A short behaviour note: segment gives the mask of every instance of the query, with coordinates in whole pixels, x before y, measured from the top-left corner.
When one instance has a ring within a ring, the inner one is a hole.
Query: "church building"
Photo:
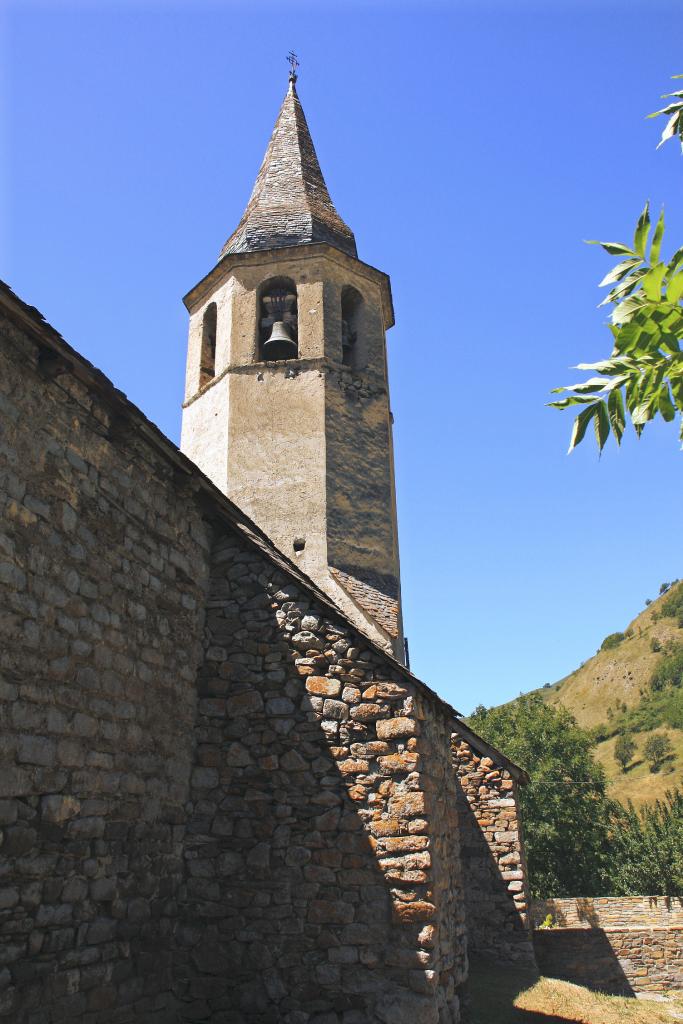
[[[470,730],[458,714],[405,665],[386,337],[394,319],[389,278],[359,259],[353,233],[337,213],[325,184],[292,76],[247,208],[214,266],[184,298],[190,317],[181,450],[29,305],[0,282],[0,831],[2,962],[0,969],[0,1022],[106,1024],[457,1024],[463,1019],[469,957],[533,966],[527,880],[517,797],[526,773]]]

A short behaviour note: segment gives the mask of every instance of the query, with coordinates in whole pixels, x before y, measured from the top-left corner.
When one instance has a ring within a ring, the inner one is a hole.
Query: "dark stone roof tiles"
[[[228,254],[322,242],[332,245],[353,257],[357,256],[355,236],[336,211],[323,177],[305,117],[294,83],[291,82],[280,111],[248,204],[237,228],[225,244],[219,258]]]
[[[399,609],[398,600],[361,579],[330,565],[330,573],[358,605],[380,624],[379,625],[393,638],[398,638],[398,617]]]

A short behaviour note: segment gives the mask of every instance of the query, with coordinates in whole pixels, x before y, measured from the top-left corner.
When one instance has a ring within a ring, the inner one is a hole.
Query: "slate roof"
[[[325,183],[294,81],[290,79],[289,87],[280,111],[248,204],[237,228],[225,244],[219,258],[229,254],[323,242],[332,245],[353,257],[358,256],[354,235],[336,211]]]

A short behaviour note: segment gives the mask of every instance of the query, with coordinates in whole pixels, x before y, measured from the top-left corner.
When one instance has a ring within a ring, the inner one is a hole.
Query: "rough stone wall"
[[[629,896],[625,897],[608,897],[558,898],[531,901],[531,913],[533,925],[536,929],[546,918],[548,914],[552,915],[554,925],[564,928],[588,928],[601,927],[606,929],[639,927],[652,928],[683,928],[683,898],[670,896]]]
[[[630,995],[638,992],[676,990],[683,988],[683,928],[640,927],[626,928],[596,928],[576,927],[534,931],[534,943],[539,969],[544,974],[614,994]]]
[[[224,536],[214,546],[204,662],[201,671],[196,766],[192,776],[191,803],[175,975],[183,1019],[331,1024],[365,1024],[367,1020],[443,1024],[460,1020],[458,992],[466,974],[462,887],[457,841],[455,777],[449,761],[450,716],[356,632],[235,536]]]
[[[683,988],[683,901],[680,897],[635,896],[631,897],[563,898],[533,901],[531,910],[534,927],[534,943],[540,968],[546,973],[607,991],[625,993]],[[550,929],[538,929],[549,913],[555,926]]]
[[[502,964],[509,963],[534,965],[534,954],[529,923],[528,879],[521,831],[516,784],[509,771],[476,751],[462,736],[455,732],[452,737],[453,762],[459,782],[458,809],[466,909],[469,954],[482,956]]]
[[[168,1021],[170,937],[176,915],[175,892],[181,876],[181,845],[193,741],[195,691],[208,547],[207,531],[192,500],[180,494],[171,463],[133,435],[122,435],[108,408],[56,360],[42,358],[41,366],[33,336],[3,318],[0,322],[0,707],[2,766],[0,773],[0,937],[0,1018],[16,1024],[46,1024],[55,1021]]]
[[[174,449],[97,374],[42,345],[41,329],[23,329],[3,317],[0,340],[0,499],[4,515],[0,540],[2,751],[0,810],[3,826],[0,895],[0,1018],[19,1024],[83,1021],[87,1024],[160,1024],[207,1013],[211,1021],[353,1024],[367,1019],[453,1024],[460,1020],[459,993],[467,972],[456,812],[456,783],[449,756],[452,711],[317,597],[219,496],[211,498]]]

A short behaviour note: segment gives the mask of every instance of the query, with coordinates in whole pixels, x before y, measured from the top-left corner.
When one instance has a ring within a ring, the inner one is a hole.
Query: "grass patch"
[[[683,1012],[683,999],[680,994],[666,1003],[603,995],[570,983],[548,978],[537,978],[523,972],[472,962],[470,975],[471,1024],[671,1024]]]

